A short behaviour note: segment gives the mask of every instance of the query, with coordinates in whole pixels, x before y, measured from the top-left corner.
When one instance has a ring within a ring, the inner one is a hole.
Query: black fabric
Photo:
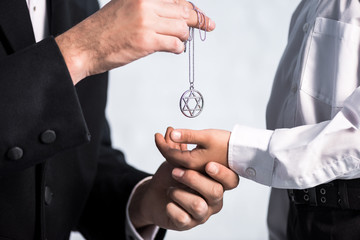
[[[351,180],[337,180],[308,189],[300,190],[289,190],[290,206],[288,221],[288,239],[294,240],[311,239],[338,240],[356,240],[360,239],[360,179],[355,179]]]
[[[8,174],[14,171],[22,170],[35,164],[42,162],[47,158],[61,151],[84,143],[88,141],[90,135],[85,122],[76,93],[60,52],[53,38],[48,38],[41,42],[19,51],[7,57],[0,60],[0,77],[1,81],[0,96],[0,108],[2,114],[0,128],[0,153],[2,157],[0,159],[0,175]],[[39,139],[42,133],[48,129],[55,130],[58,139],[50,145],[43,144]],[[6,156],[8,151],[14,147],[18,147],[22,148],[24,152],[23,157],[20,161],[11,161]]]
[[[295,204],[314,206],[328,207],[335,208],[356,210],[360,210],[360,179],[352,179],[350,180],[335,180],[328,183],[322,184],[312,188],[299,190],[288,190],[290,200]]]
[[[134,185],[147,174],[130,167],[125,161],[122,153],[111,148],[110,133],[105,116],[108,80],[107,72],[87,78],[74,87],[64,61],[52,36],[36,44],[25,0],[12,0],[0,2],[0,162],[0,239],[23,240],[63,240],[68,238],[72,229],[79,229],[89,239],[124,239],[125,204]],[[50,27],[51,34],[55,36],[65,31],[97,10],[99,3],[95,0],[48,0],[49,5]],[[16,146],[23,150],[23,157],[15,161],[7,159],[7,151]],[[41,135],[48,130],[55,131],[56,137],[54,142],[45,144],[41,139]]]
[[[29,13],[26,5],[26,1],[20,0],[14,0],[10,1],[0,1],[0,27],[2,34],[1,41],[5,51],[9,54],[24,48],[28,46],[33,44],[35,40],[32,27]]]
[[[290,208],[288,220],[288,239],[291,240],[343,240],[360,240],[360,210],[344,210],[336,208],[320,207],[316,207],[305,205],[297,205],[293,203],[290,203]]]
[[[107,123],[104,129],[100,151],[98,165],[98,173],[83,215],[82,216],[77,229],[89,240],[96,239],[124,239],[124,232],[119,230],[125,228],[125,217],[119,221],[119,216],[125,216],[127,198],[121,197],[130,195],[133,187],[138,181],[148,176],[146,173],[139,173],[139,171],[126,164],[123,153],[111,148],[110,137],[110,133]],[[119,175],[120,172],[124,174]]]

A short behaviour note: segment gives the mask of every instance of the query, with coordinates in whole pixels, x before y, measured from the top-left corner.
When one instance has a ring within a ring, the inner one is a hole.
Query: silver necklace
[[[190,118],[194,118],[200,115],[203,109],[204,105],[204,100],[202,95],[199,91],[194,88],[195,74],[195,63],[194,59],[195,55],[195,47],[194,28],[190,26],[189,31],[189,37],[185,45],[185,53],[187,49],[186,44],[188,44],[189,68],[189,81],[190,85],[189,90],[186,90],[182,95],[180,99],[180,110],[186,117]],[[193,6],[193,10],[197,13],[199,33],[201,41],[206,41],[207,22],[204,13],[200,12],[194,5],[194,4],[190,2]],[[205,28],[203,36],[200,27],[204,22]]]

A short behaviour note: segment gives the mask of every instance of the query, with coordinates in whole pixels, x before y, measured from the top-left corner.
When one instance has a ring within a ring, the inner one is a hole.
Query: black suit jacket
[[[135,184],[147,175],[126,164],[123,154],[111,147],[109,128],[105,118],[108,78],[108,73],[101,74],[87,78],[74,87],[64,61],[52,36],[36,44],[25,0],[0,0],[0,240],[68,239],[71,230],[77,229],[88,239],[124,239],[125,206],[131,191]],[[55,36],[65,31],[97,10],[99,6],[96,0],[48,0],[51,35]]]

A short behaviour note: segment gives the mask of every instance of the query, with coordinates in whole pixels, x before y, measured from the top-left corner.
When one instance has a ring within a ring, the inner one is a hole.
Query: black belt
[[[345,209],[360,210],[360,179],[354,179],[352,180],[335,180],[331,182],[324,184],[319,185],[315,187],[301,190],[296,190],[292,189],[288,190],[289,197],[291,202],[295,204],[312,206],[317,207],[328,207]]]

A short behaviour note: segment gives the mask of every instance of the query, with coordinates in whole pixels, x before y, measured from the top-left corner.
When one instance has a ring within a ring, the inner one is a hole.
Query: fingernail
[[[185,171],[181,169],[178,168],[174,168],[172,172],[173,176],[177,178],[180,178],[184,175]]]
[[[181,138],[181,132],[177,131],[173,131],[171,134],[171,138],[174,140],[180,140]]]
[[[213,31],[215,29],[216,25],[214,21],[210,19],[209,20],[208,27],[209,31]]]
[[[209,173],[213,174],[217,174],[218,170],[218,167],[213,163],[209,163],[207,170]]]

